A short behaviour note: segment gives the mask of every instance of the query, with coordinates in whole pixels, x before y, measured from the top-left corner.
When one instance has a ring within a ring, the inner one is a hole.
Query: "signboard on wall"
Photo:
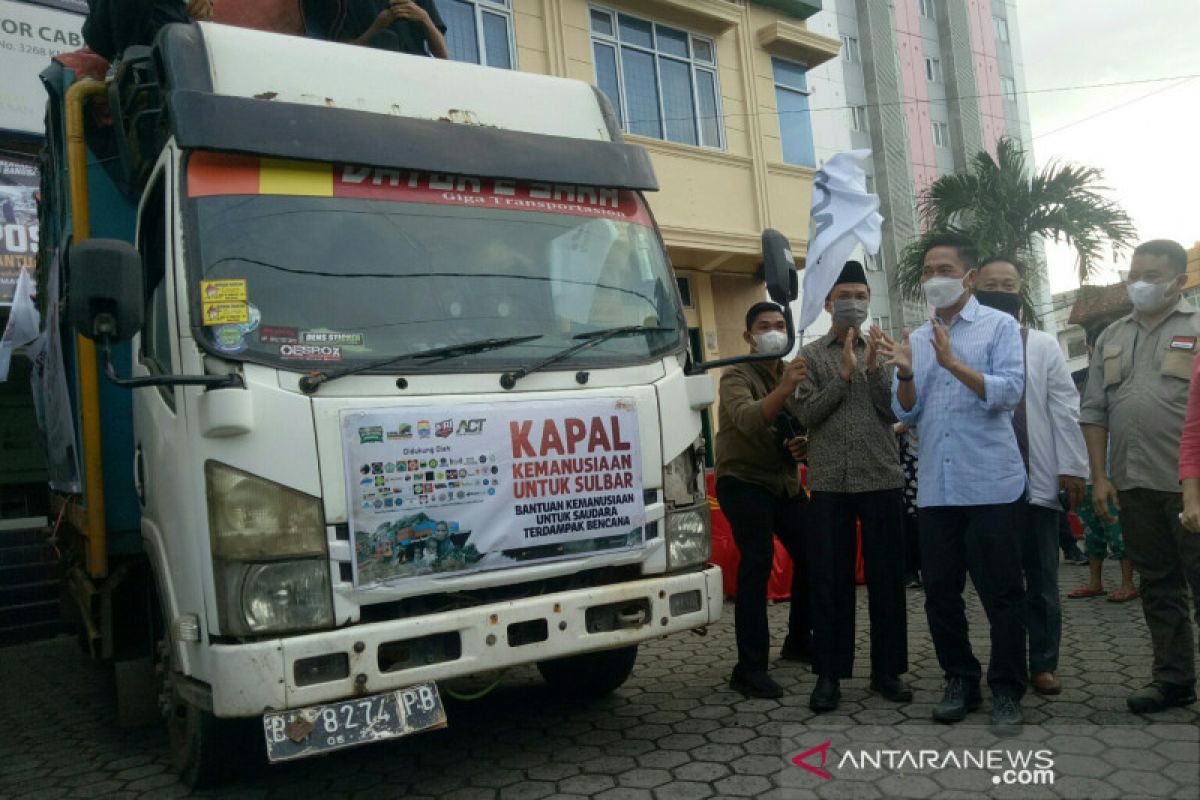
[[[12,0],[0,0],[0,129],[39,135],[44,133],[45,92],[38,77],[55,55],[76,50],[84,46],[81,30],[84,19],[80,14]],[[56,6],[77,5],[63,1]]]
[[[20,0],[27,4],[39,5],[68,11],[83,15],[88,14],[88,5],[87,0]]]
[[[14,156],[0,155],[0,306],[10,306],[21,269],[27,269],[32,276],[35,265],[39,233],[37,213],[36,194],[39,184],[39,173],[35,162],[30,159],[21,159]]]

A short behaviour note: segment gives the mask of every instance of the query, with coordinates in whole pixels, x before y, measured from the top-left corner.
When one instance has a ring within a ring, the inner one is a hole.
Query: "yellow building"
[[[761,282],[754,277],[760,262],[761,230],[774,226],[789,237],[800,264],[806,245],[813,165],[789,138],[789,158],[785,159],[777,97],[802,103],[804,71],[837,55],[841,42],[806,31],[803,20],[821,8],[817,0],[465,0],[456,0],[456,7],[470,8],[475,17],[447,18],[452,57],[583,80],[600,87],[610,97],[630,140],[650,151],[662,190],[649,198],[683,289],[689,324],[699,336],[701,358],[709,359],[744,353],[742,334],[744,309],[764,296]],[[787,115],[784,125],[809,124],[807,113]]]

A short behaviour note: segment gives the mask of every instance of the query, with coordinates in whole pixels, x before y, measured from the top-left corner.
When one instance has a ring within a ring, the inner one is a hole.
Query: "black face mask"
[[[981,304],[1009,314],[1019,319],[1020,312],[1022,308],[1022,301],[1020,293],[1013,293],[993,291],[974,290],[974,295]]]

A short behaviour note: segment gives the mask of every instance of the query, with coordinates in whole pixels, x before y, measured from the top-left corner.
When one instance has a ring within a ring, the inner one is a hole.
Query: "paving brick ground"
[[[705,637],[689,634],[644,645],[633,678],[612,697],[586,706],[571,706],[551,697],[532,668],[510,672],[496,691],[478,702],[449,704],[450,729],[262,770],[253,780],[201,796],[249,798],[440,798],[444,800],[566,798],[685,800],[713,797],[793,797],[795,769],[786,762],[787,736],[822,726],[848,725],[861,732],[927,720],[942,683],[925,624],[921,591],[909,591],[912,704],[897,706],[867,693],[865,660],[860,658],[856,679],[845,683],[840,711],[816,720],[806,704],[814,679],[801,665],[779,665],[773,673],[789,693],[779,701],[743,699],[725,686],[733,660],[732,606]],[[189,796],[168,771],[165,736],[159,729],[127,731],[117,727],[110,675],[81,656],[72,638],[59,638],[0,650],[0,798],[168,798]],[[1185,796],[1180,787],[1197,785],[1194,745],[1163,740],[1148,722],[1125,711],[1125,695],[1148,680],[1150,647],[1138,604],[1064,599],[1065,621],[1061,675],[1067,690],[1056,698],[1029,697],[1025,704],[1028,723],[1057,726],[1058,771],[1076,775],[1091,797],[1150,798]],[[949,773],[940,777],[839,784],[835,797],[980,797],[980,792]],[[987,659],[986,625],[974,594],[967,599],[978,656]],[[1200,718],[1200,705],[1156,715],[1155,721],[1195,730]],[[1060,576],[1064,594],[1083,579],[1086,569],[1064,566]],[[1038,791],[1005,787],[985,793],[1003,797],[1038,797]],[[1123,787],[1104,780],[1122,765],[1136,770]],[[782,637],[787,607],[775,606],[770,613],[775,635]],[[865,597],[860,590],[860,653],[865,653]],[[986,706],[970,721],[986,723]],[[1105,580],[1115,587],[1118,575],[1110,569]]]

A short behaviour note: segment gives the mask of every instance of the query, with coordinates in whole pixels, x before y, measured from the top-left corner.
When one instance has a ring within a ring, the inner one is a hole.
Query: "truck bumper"
[[[720,567],[711,566],[701,571],[652,577],[617,584],[532,597],[399,620],[354,625],[343,629],[237,645],[213,645],[210,680],[213,712],[217,717],[244,717],[396,689],[427,681],[436,681],[559,657],[625,646],[712,623],[720,617],[723,597]],[[340,662],[343,653],[348,661],[346,674],[324,682],[298,685],[296,662],[321,657]],[[650,611],[614,630],[589,630],[589,610],[594,618],[613,604],[639,604]],[[411,657],[397,667],[395,653],[435,652],[436,663],[414,663]],[[444,645],[457,637],[457,647],[451,646],[448,658]]]

